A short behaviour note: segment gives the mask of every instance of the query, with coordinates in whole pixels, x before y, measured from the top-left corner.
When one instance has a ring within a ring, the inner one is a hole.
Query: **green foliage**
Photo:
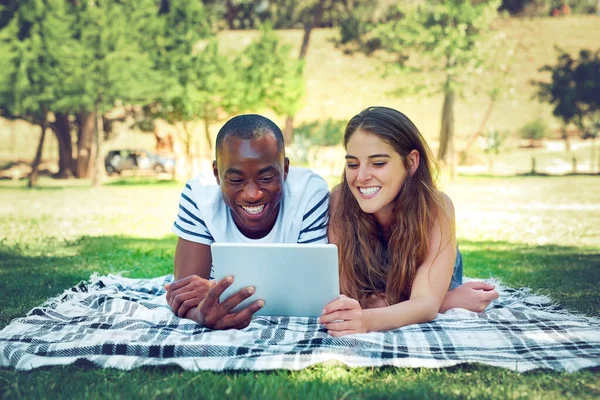
[[[405,93],[424,92],[429,95],[441,92],[457,91],[467,83],[474,72],[483,67],[488,53],[486,43],[490,36],[492,22],[497,16],[498,0],[480,2],[476,4],[466,0],[426,2],[418,7],[404,10],[398,5],[397,13],[405,17],[381,24],[371,32],[373,36],[380,40],[381,48],[396,55],[398,61],[396,65],[402,72],[411,74],[412,79],[417,76],[411,72],[427,72],[419,75],[427,77],[425,81],[405,80],[412,83],[401,87],[399,94]]]
[[[0,107],[4,114],[39,124],[44,119],[49,111],[59,111],[65,107],[64,98],[70,93],[74,66],[74,59],[80,47],[72,40],[69,30],[69,23],[72,19],[65,9],[65,2],[61,0],[27,0],[21,2],[12,19],[0,33],[0,50],[3,55],[0,65]]]
[[[343,120],[338,120],[328,119],[324,121],[305,122],[295,128],[295,138],[299,138],[306,139],[313,146],[333,146],[340,145],[343,140],[344,132],[347,121]]]
[[[525,139],[534,140],[539,140],[544,138],[548,136],[550,129],[548,125],[545,120],[541,118],[536,119],[531,121],[522,126],[519,130],[519,134],[521,138]]]
[[[572,123],[576,125],[584,135],[595,131],[597,126],[600,122],[600,50],[592,51],[583,49],[579,53],[579,58],[574,58],[569,54],[560,50],[556,65],[546,65],[539,71],[551,73],[551,82],[545,82],[537,81],[531,82],[538,87],[537,95],[540,100],[554,106],[553,115],[561,119],[565,125]]]
[[[74,32],[82,48],[78,58],[79,64],[74,72],[77,80],[74,85],[79,91],[77,100],[79,111],[92,111],[96,103],[100,104],[103,111],[113,108],[116,102],[127,103],[143,103],[159,89],[155,86],[156,76],[152,70],[151,59],[140,49],[138,33],[139,22],[150,17],[156,11],[153,0],[125,0],[118,2],[108,0],[94,3],[82,2],[71,10],[76,16],[78,29]]]
[[[269,25],[265,24],[261,28],[261,37],[248,46],[236,61],[241,71],[241,81],[245,85],[242,89],[239,108],[243,105],[250,109],[259,109],[267,106],[279,115],[293,115],[301,108],[301,101],[304,95],[303,61],[298,60],[292,56],[292,50],[291,46],[281,44],[279,38]]]
[[[96,103],[100,103],[103,110],[114,107],[115,103],[141,102],[156,90],[149,60],[139,49],[137,37],[139,23],[157,12],[153,0],[130,1],[67,2],[60,0],[28,0],[19,3],[11,21],[0,33],[2,52],[8,56],[0,62],[0,106],[5,112],[30,121],[40,118],[44,109],[50,112],[76,113],[93,111]]]
[[[505,141],[508,136],[507,132],[502,132],[496,129],[490,129],[486,131],[485,139],[486,137],[486,145],[484,151],[486,153],[494,155],[498,155],[502,150],[504,146]]]

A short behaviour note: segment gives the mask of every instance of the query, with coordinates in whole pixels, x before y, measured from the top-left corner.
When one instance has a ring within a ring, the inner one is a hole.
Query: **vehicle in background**
[[[175,164],[174,158],[138,149],[123,149],[119,150],[110,150],[105,158],[105,166],[106,170],[109,175],[114,173],[119,174],[126,170],[137,171],[145,171],[157,173],[172,172],[174,168]]]

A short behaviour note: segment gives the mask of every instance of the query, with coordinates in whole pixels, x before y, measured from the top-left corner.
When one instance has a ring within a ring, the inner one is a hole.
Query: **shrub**
[[[534,140],[538,140],[548,136],[549,130],[548,124],[542,118],[538,118],[534,120],[527,123],[520,128],[519,133],[520,137],[524,139]]]
[[[294,135],[294,139],[307,140],[311,145],[318,146],[333,146],[342,144],[343,137],[346,121],[344,120],[336,120],[328,119],[324,121],[315,121],[308,123],[304,123],[295,128]]]

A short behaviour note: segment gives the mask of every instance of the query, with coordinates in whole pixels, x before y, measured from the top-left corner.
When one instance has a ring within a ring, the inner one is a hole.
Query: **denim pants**
[[[455,258],[454,270],[451,281],[449,289],[450,290],[454,289],[462,284],[463,272],[463,260],[461,254],[457,246],[456,260]]]

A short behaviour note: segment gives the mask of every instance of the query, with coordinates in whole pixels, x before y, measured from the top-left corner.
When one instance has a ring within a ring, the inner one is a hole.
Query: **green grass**
[[[170,182],[155,184],[148,178],[129,178],[93,190],[88,182],[42,180],[40,189],[26,190],[23,182],[0,182],[0,328],[38,304],[89,277],[92,272],[107,273],[121,272],[130,277],[148,277],[171,273],[176,238],[169,232],[182,185]],[[28,372],[0,369],[0,398],[135,398],[184,397],[217,398],[436,398],[513,399],[596,398],[600,397],[599,368],[569,374],[550,371],[536,371],[520,374],[501,369],[475,365],[464,365],[445,369],[349,368],[336,364],[321,365],[298,371],[220,373],[183,371],[178,368],[145,368],[132,371],[102,370],[82,361],[75,366],[44,368]],[[600,298],[596,295],[600,279],[600,178],[584,176],[562,177],[461,178],[454,182],[444,182],[444,189],[455,203],[459,241],[465,260],[465,275],[482,278],[495,277],[514,287],[527,286],[551,297],[571,311],[600,316]]]

